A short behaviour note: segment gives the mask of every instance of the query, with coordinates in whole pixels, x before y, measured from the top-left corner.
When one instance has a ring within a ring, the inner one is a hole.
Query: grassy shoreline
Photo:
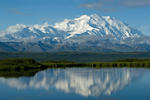
[[[40,63],[46,66],[49,66],[51,68],[59,68],[64,67],[62,68],[66,67],[64,68],[73,67],[90,67],[94,68],[92,67],[99,68],[107,67],[108,68],[117,67],[121,68],[122,67],[128,67],[143,68],[150,68],[150,59],[127,59],[118,61],[104,62],[92,62],[86,63],[88,62],[84,63],[80,63],[68,62],[62,63],[64,62],[56,62],[58,63],[49,61],[46,62],[42,62]]]
[[[11,59],[13,58],[10,59],[0,60],[0,77],[4,77],[8,78],[13,77],[18,77],[22,76],[29,77],[34,75],[38,72],[47,68],[47,67],[39,63],[32,59]]]
[[[140,68],[146,67],[150,68],[150,59],[129,59],[121,60],[106,62],[85,62],[81,63],[77,62],[63,61],[46,61],[38,62],[32,59],[28,58],[23,58],[25,59],[20,58],[20,59],[18,58],[16,59],[10,59],[0,60],[0,70],[21,70],[38,69],[43,69],[57,67],[61,67],[59,68],[64,67],[142,67]]]
[[[89,62],[81,63],[77,62],[63,61],[48,61],[38,62],[32,59],[26,58],[27,59],[17,58],[18,59],[14,58],[15,59],[10,59],[0,60],[0,77],[17,77],[24,76],[29,77],[34,75],[38,72],[44,70],[48,68],[67,68],[78,67],[82,68],[86,67],[95,68],[121,68],[125,67],[136,68],[150,68],[150,59],[128,59],[115,61],[105,62]]]

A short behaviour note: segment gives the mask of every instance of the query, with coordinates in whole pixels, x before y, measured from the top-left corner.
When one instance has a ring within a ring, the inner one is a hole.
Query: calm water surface
[[[49,69],[44,71],[38,72],[35,76],[31,77],[9,78],[0,77],[0,100],[70,100],[123,100],[150,100],[150,69],[138,69],[122,68],[102,69],[80,68],[69,68],[67,69]]]

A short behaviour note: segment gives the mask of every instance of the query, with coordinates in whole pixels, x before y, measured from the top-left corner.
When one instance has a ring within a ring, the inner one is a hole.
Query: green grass
[[[26,59],[28,58],[24,59],[9,59],[1,60],[0,63],[0,70],[19,70],[34,69],[40,69],[45,67],[41,64],[32,59]]]
[[[35,73],[36,73],[47,68],[47,67],[35,61],[36,60],[25,58],[27,59],[10,59],[0,60],[0,77],[14,77],[27,76],[27,77],[35,75]]]
[[[0,60],[0,76],[3,77],[13,77],[28,76],[32,76],[36,73],[42,70],[49,68],[65,68],[78,67],[82,67],[99,68],[106,68],[104,67],[110,68],[115,67],[120,68],[124,67],[141,68],[150,68],[150,59],[129,59],[119,60],[107,62],[86,62],[80,63],[82,62],[63,61],[48,61],[38,62],[32,59],[27,59],[29,58],[24,59],[20,59],[16,58],[18,59],[10,59]]]
[[[56,61],[58,62],[45,61],[47,62],[41,62],[41,64],[42,64],[49,67],[50,68],[59,68],[64,67],[62,68],[69,67],[91,67],[98,68],[109,67],[107,68],[112,67],[129,67],[144,68],[150,68],[150,59],[124,59],[126,60],[121,60],[106,62],[87,62],[83,63],[67,62],[62,62]]]
[[[119,60],[107,62],[85,62],[81,63],[77,62],[63,61],[50,61],[38,62],[32,59],[6,59],[4,60],[0,60],[0,70],[21,70],[38,69],[43,69],[57,67],[150,67],[150,59],[131,59]]]

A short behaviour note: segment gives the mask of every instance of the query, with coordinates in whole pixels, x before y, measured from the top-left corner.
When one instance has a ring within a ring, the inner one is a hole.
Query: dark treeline
[[[123,53],[119,52],[105,53],[97,53],[81,52],[59,52],[43,53],[31,53],[27,52],[21,53],[17,52],[17,53],[0,52],[0,60],[4,59],[13,58],[31,58],[36,60],[37,61],[64,61],[81,62],[100,62],[115,61],[117,60],[130,59],[128,58],[132,59],[136,58],[137,59],[150,59],[150,52],[121,52]]]

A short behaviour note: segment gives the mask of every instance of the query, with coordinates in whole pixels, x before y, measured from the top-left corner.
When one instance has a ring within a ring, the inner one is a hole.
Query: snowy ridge
[[[83,15],[77,18],[73,19],[65,19],[65,20],[61,22],[57,22],[56,24],[52,25],[48,24],[47,22],[41,25],[36,24],[34,25],[27,25],[19,24],[12,26],[9,27],[5,30],[0,31],[0,42],[16,42],[29,43],[24,48],[21,44],[22,47],[16,47],[16,44],[3,44],[3,46],[5,45],[7,46],[2,48],[6,48],[8,47],[13,48],[13,50],[26,50],[30,49],[26,47],[34,46],[33,45],[32,43],[38,43],[35,46],[36,50],[39,51],[68,51],[72,50],[77,51],[87,51],[87,48],[94,51],[98,52],[100,50],[104,51],[108,50],[119,51],[125,50],[125,48],[129,51],[133,51],[137,50],[142,51],[146,51],[150,50],[150,37],[146,36],[139,31],[120,21],[116,19],[109,16],[100,16],[96,14],[94,14],[89,16],[87,15]],[[144,43],[144,47],[142,46]],[[37,49],[38,47],[40,50]]]
[[[27,39],[25,38],[30,38],[33,40],[41,40],[39,41],[49,38],[59,38],[70,39],[68,38],[79,36],[84,34],[89,35],[101,37],[105,37],[110,36],[114,37],[116,39],[123,39],[131,37],[139,37],[142,35],[139,31],[132,28],[120,21],[110,17],[111,16],[99,16],[95,14],[93,15],[87,16],[89,15],[82,15],[81,17],[77,18],[73,19],[75,20],[66,19],[62,22],[57,23],[53,26],[48,24],[49,23],[45,23],[41,25],[35,24],[36,25],[31,25],[25,26],[27,25],[17,24],[18,25],[8,27],[6,30],[0,32],[0,34],[1,42],[6,41],[24,41]]]
[[[112,18],[109,16],[99,16],[95,14],[94,14],[90,16],[84,15],[83,15],[80,17],[73,20],[69,20],[65,19],[64,22],[56,23],[54,27],[59,30],[62,30],[70,34],[70,36],[68,38],[75,36],[77,34],[82,34],[86,32],[91,35],[94,35],[104,37],[110,35],[115,37],[116,38],[123,39],[131,37],[137,37],[141,35],[142,35],[141,32],[138,31],[134,29],[120,21],[115,19],[116,18]]]
[[[45,23],[41,25],[36,24],[34,25],[25,26],[27,25],[17,24],[18,25],[8,27],[6,30],[0,32],[1,33],[0,38],[1,40],[0,41],[3,42],[34,42],[41,41],[49,39],[55,39],[56,35],[57,37],[61,37],[65,36],[64,33],[65,32],[59,31],[58,31],[50,25],[47,23]]]
[[[77,34],[81,34],[88,31],[92,31],[94,28],[89,25],[88,23],[90,19],[90,17],[86,15],[84,15],[79,18],[77,18],[73,20],[69,20],[65,19],[64,22],[56,23],[54,27],[59,30],[62,30],[70,34],[71,35],[66,38],[68,38],[72,37]]]

